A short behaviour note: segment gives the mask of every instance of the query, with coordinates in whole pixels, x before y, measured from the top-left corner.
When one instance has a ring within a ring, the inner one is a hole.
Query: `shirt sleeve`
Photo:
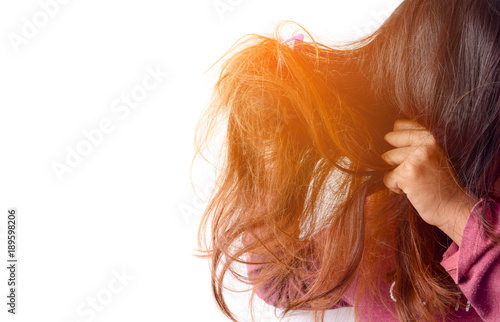
[[[277,308],[285,308],[290,299],[304,296],[314,281],[310,279],[303,281],[303,277],[309,272],[318,268],[317,262],[309,261],[300,261],[298,269],[293,271],[296,273],[286,276],[278,276],[274,279],[282,279],[279,281],[273,280],[256,290],[256,295],[268,304]],[[250,281],[258,276],[263,264],[247,264],[247,273]],[[333,309],[352,306],[344,296],[343,300],[328,309]],[[263,259],[247,253],[246,258],[248,262],[258,262]],[[305,306],[300,309],[307,310],[311,309],[310,306]],[[319,233],[317,236],[308,242],[314,244],[314,239],[321,235]],[[308,248],[314,251],[313,247]],[[311,256],[311,258],[316,258],[316,256]],[[275,287],[275,285],[280,285],[279,287]]]
[[[500,205],[490,198],[488,198],[485,206],[483,198],[474,206],[468,218],[462,234],[462,238],[460,248],[454,241],[444,254],[441,264],[457,284],[481,318],[486,321],[500,321],[500,246],[494,244],[493,240],[487,236],[482,223],[481,217],[484,209],[486,211],[484,217],[493,229],[494,233],[500,236]]]

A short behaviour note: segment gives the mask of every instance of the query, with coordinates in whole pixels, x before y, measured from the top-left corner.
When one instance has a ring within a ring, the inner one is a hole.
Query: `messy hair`
[[[383,177],[394,168],[383,161],[381,155],[391,148],[383,138],[399,117],[415,120],[431,132],[447,157],[460,185],[473,196],[486,199],[499,172],[494,164],[499,148],[500,2],[496,0],[405,0],[374,33],[362,39],[335,47],[320,43],[299,24],[307,39],[292,46],[283,42],[281,23],[272,36],[249,35],[238,41],[222,58],[220,72],[210,105],[200,120],[196,134],[197,154],[201,154],[222,127],[224,135],[215,189],[204,212],[199,233],[199,245],[211,262],[213,294],[221,310],[232,320],[237,321],[224,299],[224,277],[229,273],[242,281],[253,285],[252,295],[263,286],[278,289],[291,275],[309,286],[304,294],[289,294],[278,303],[286,313],[306,308],[315,312],[315,319],[323,319],[325,311],[340,301],[357,276],[356,302],[367,292],[373,298],[382,297],[376,283],[382,273],[386,281],[395,281],[396,312],[392,312],[400,321],[421,320],[431,321],[454,313],[449,309],[465,303],[458,300],[461,291],[440,264],[444,252],[452,241],[439,229],[424,222],[405,196],[392,193],[384,186]],[[238,271],[236,264],[252,264],[244,258],[247,253],[259,255],[260,272],[252,281]],[[299,269],[305,261],[315,261],[316,269],[305,272]],[[324,239],[311,245],[310,241],[321,232]],[[371,197],[370,216],[366,216],[366,199]],[[381,272],[385,264],[392,269]],[[485,230],[491,230],[484,218]]]

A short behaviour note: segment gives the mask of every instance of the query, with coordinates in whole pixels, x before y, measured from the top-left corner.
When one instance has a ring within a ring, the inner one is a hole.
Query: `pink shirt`
[[[486,235],[483,229],[479,215],[482,211],[482,199],[472,209],[465,226],[460,248],[456,243],[452,243],[443,256],[441,264],[459,286],[468,301],[468,308],[452,309],[453,315],[448,317],[446,321],[500,321],[500,246],[494,246],[491,240]],[[366,297],[361,300],[359,307],[361,321],[368,321],[370,314],[377,321],[398,321],[382,303],[374,303]],[[288,290],[297,288],[291,277],[282,289],[268,289],[264,288],[257,290],[257,295],[267,303],[274,306],[279,295]],[[500,204],[490,198],[486,202],[492,206],[486,208],[487,219],[491,224],[497,234],[500,234]],[[392,311],[396,312],[395,302],[393,298],[391,285],[381,279],[380,284],[381,290],[386,290],[386,297],[382,300]],[[331,308],[354,306],[355,282],[343,297],[343,302]],[[247,265],[247,271],[250,278],[258,272],[258,265]],[[432,305],[432,303],[425,303],[424,305]]]

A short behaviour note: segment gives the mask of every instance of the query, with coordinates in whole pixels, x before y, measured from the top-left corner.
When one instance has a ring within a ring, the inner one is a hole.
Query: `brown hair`
[[[323,319],[325,311],[340,301],[357,276],[357,302],[366,291],[374,299],[382,296],[377,287],[377,280],[395,281],[396,315],[401,321],[420,320],[432,321],[447,316],[459,301],[460,290],[440,264],[443,252],[452,242],[443,232],[423,221],[404,195],[391,194],[381,180],[391,168],[379,156],[391,148],[383,138],[398,117],[416,120],[431,131],[447,156],[462,186],[477,198],[486,198],[495,179],[489,175],[500,145],[499,113],[500,23],[500,2],[491,0],[473,1],[405,0],[374,34],[336,49],[318,42],[301,27],[311,40],[290,46],[284,43],[277,26],[274,36],[251,35],[240,41],[225,56],[210,106],[197,127],[196,146],[200,155],[220,125],[225,129],[216,188],[204,213],[199,232],[199,247],[211,261],[212,287],[217,304],[228,317],[237,321],[224,299],[224,277],[228,272],[240,280],[253,285],[252,295],[262,287],[279,289],[292,275],[299,284],[309,285],[302,296],[293,292],[279,298],[274,305],[286,308],[284,313],[305,308],[314,311],[316,319]],[[259,274],[252,280],[240,273],[235,265],[248,263],[244,254],[253,254],[255,264],[261,264]],[[303,270],[304,263],[314,263],[315,270]],[[371,200],[369,216],[364,206],[369,195]],[[211,236],[207,242],[205,233],[209,227]]]

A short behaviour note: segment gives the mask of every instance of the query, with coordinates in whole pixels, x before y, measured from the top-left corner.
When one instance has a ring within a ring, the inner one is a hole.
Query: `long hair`
[[[383,183],[383,176],[393,169],[380,158],[390,148],[383,138],[399,117],[415,120],[431,131],[451,164],[460,185],[475,197],[486,199],[499,172],[495,162],[500,145],[499,115],[500,111],[500,2],[496,0],[405,0],[378,30],[363,39],[335,48],[318,42],[300,26],[311,39],[291,46],[283,43],[279,24],[273,36],[249,35],[240,41],[225,55],[210,105],[200,120],[195,139],[198,156],[221,127],[224,134],[215,189],[202,218],[199,233],[199,246],[211,263],[213,294],[221,310],[232,320],[237,321],[224,299],[224,277],[229,274],[253,286],[252,297],[260,287],[280,288],[292,275],[298,285],[308,285],[304,293],[290,292],[277,300],[276,305],[285,308],[284,313],[306,308],[315,312],[315,319],[324,319],[324,311],[341,302],[343,294],[356,282],[356,304],[366,292],[374,299],[382,296],[377,286],[378,280],[394,281],[395,315],[400,321],[423,320],[431,321],[452,314],[459,301],[460,290],[440,264],[444,252],[452,241],[443,232],[423,221],[404,195],[391,194]],[[259,274],[251,281],[239,271],[237,264],[260,264]],[[484,228],[491,235],[491,228],[483,217]],[[307,263],[314,264],[315,269],[303,270]],[[254,254],[254,260],[247,260],[245,254]],[[371,205],[367,216],[367,197]]]

